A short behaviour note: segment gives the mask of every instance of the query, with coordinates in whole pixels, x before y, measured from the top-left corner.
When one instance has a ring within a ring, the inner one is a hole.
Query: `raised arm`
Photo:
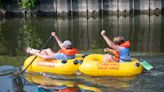
[[[102,36],[109,47],[116,50],[117,48],[116,44],[111,40],[107,37],[105,33],[106,33],[105,30],[102,30],[101,33]]]
[[[51,35],[54,37],[58,44],[60,48],[64,48],[62,46],[62,42],[58,37],[55,32],[51,32]]]

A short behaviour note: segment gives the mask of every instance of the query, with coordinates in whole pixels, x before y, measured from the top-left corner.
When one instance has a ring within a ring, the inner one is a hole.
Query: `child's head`
[[[72,47],[72,42],[69,40],[65,40],[62,44],[63,47],[69,49],[73,48]]]
[[[125,41],[124,37],[121,36],[117,36],[113,38],[113,42],[117,44],[125,43],[123,42]]]

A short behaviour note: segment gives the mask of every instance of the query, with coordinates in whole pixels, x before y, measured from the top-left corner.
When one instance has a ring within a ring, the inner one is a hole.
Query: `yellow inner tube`
[[[80,56],[83,56],[79,54],[78,53],[74,59],[64,60],[59,60],[45,59],[38,57],[33,61],[33,60],[35,57],[36,56],[31,56],[26,59],[24,63],[23,68],[25,68],[29,65],[32,60],[33,62],[27,69],[27,71],[32,72],[37,72],[52,73],[64,75],[70,75],[75,73],[75,71],[77,71],[79,67],[79,63],[76,63],[77,60],[82,60],[84,59]]]
[[[141,74],[143,70],[143,68],[140,64],[140,61],[134,58],[132,58],[130,62],[105,62],[107,63],[102,62],[102,60],[104,56],[103,54],[92,54],[88,55],[88,56],[84,58],[83,62],[79,67],[79,69],[82,73],[93,76],[131,76],[139,74]]]

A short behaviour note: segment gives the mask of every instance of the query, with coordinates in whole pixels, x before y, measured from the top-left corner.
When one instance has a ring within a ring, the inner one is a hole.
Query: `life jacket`
[[[81,92],[80,88],[74,87],[69,87],[62,89],[61,92]]]
[[[130,43],[129,41],[125,41],[125,42],[119,45],[118,50],[114,53],[116,58],[116,61],[120,62],[125,61],[130,61],[130,57],[129,53]]]
[[[78,49],[74,48],[70,49],[63,48],[65,49],[61,49],[57,51],[64,54],[65,54],[69,56],[74,55],[77,53],[78,53]]]

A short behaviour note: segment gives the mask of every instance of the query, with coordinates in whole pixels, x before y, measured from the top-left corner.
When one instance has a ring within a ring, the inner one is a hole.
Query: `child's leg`
[[[44,50],[44,54],[45,53],[50,56],[53,56],[55,53],[49,48],[48,48]]]
[[[28,54],[32,54],[32,55],[37,53],[39,51],[37,50],[34,51],[32,48],[28,47],[26,50],[26,51]]]
[[[34,49],[29,47],[26,49],[26,52],[33,55],[37,53],[41,52],[40,53],[42,54],[46,54],[45,50],[40,51],[42,52],[39,51],[41,50]]]
[[[116,61],[113,57],[112,55],[108,54],[106,54],[103,59],[103,62],[115,62]]]

